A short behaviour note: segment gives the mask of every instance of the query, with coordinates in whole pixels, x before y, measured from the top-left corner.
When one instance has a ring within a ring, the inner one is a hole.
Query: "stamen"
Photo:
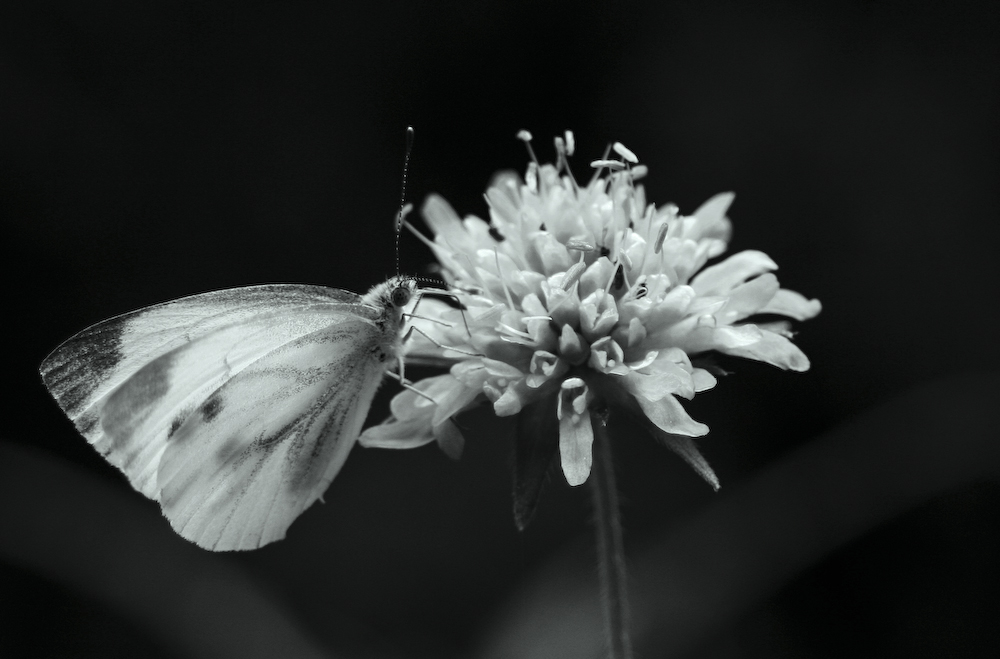
[[[568,153],[566,144],[562,138],[557,136],[554,140],[558,158],[557,169],[565,172],[570,182],[574,192],[578,196],[579,194],[579,187],[570,169],[567,157]],[[567,132],[567,134],[572,137],[571,133]]]
[[[573,264],[565,273],[560,286],[563,290],[568,292],[577,282],[580,278],[585,270],[587,265],[581,260]]]
[[[638,159],[632,151],[619,142],[615,142],[612,147],[615,152],[629,162],[633,164],[638,164]]]
[[[546,299],[546,307],[551,314],[557,310],[562,305],[572,298],[571,292],[573,287],[578,282],[574,281],[569,288],[561,289],[568,293],[562,297],[556,304],[550,307],[548,305],[550,300]],[[582,261],[578,263],[582,264]]]
[[[530,191],[534,193],[539,193],[539,178],[538,176],[539,166],[536,161],[529,164],[525,177],[527,186]]]
[[[665,221],[660,227],[656,240],[654,243],[654,253],[658,254],[661,252],[663,243],[666,237],[669,228],[669,224]]]
[[[497,327],[501,328],[506,331],[514,335],[531,340],[533,341],[533,337],[528,333],[514,328],[502,322],[498,322]]]
[[[469,264],[469,268],[467,270],[480,286],[484,296],[489,296],[489,289],[479,273],[470,256],[464,252],[460,254]]]
[[[588,184],[588,188],[595,183],[598,179],[601,173],[601,169],[595,169],[591,179]],[[611,144],[607,145],[600,161],[606,160],[610,152]]]
[[[497,273],[503,288],[510,310],[516,310],[509,290],[503,276],[499,261],[498,250],[494,247],[495,262],[497,269]]]
[[[525,145],[531,159],[537,167],[539,166],[539,162],[535,154],[531,145],[532,136],[530,132],[526,130],[522,130],[517,133],[517,138],[524,142]]]
[[[633,269],[633,264],[631,259],[625,251],[620,246],[619,251],[619,258],[625,265],[629,270]]]
[[[597,247],[593,244],[584,241],[579,239],[570,239],[566,244],[566,249],[583,252],[591,252],[596,251]]]
[[[605,168],[606,168],[612,171],[621,171],[626,169],[626,165],[620,161],[616,160],[598,159],[600,160],[595,160],[590,163],[591,167],[599,170]]]
[[[520,337],[501,334],[500,339],[505,342],[532,348],[536,348],[536,343],[532,340],[521,339]]]

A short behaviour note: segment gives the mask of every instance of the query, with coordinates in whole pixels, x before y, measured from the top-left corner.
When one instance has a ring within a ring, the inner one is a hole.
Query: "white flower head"
[[[719,193],[686,217],[672,203],[658,207],[647,202],[640,180],[647,172],[633,152],[618,142],[612,146],[616,158],[593,161],[594,175],[585,186],[574,179],[566,160],[575,147],[571,132],[555,140],[557,163],[539,165],[530,148],[530,133],[520,132],[532,156],[524,180],[511,173],[498,174],[486,194],[489,222],[471,215],[462,220],[445,200],[432,194],[421,211],[435,238],[428,242],[441,264],[441,273],[461,308],[423,297],[413,323],[418,330],[406,347],[406,361],[448,367],[450,373],[421,381],[395,398],[390,419],[362,434],[362,445],[408,447],[436,440],[453,455],[463,442],[451,417],[479,401],[488,400],[497,416],[517,415],[530,405],[554,410],[559,460],[567,481],[573,486],[587,481],[592,461],[592,411],[612,409],[630,412],[717,488],[718,481],[691,439],[707,434],[708,426],[690,417],[679,401],[714,387],[716,378],[697,358],[712,351],[757,360],[785,369],[806,371],[810,361],[792,342],[788,321],[754,322],[762,314],[804,320],[819,314],[820,303],[778,286],[775,263],[763,252],[747,250],[706,266],[726,250],[732,227],[726,213],[734,194]]]

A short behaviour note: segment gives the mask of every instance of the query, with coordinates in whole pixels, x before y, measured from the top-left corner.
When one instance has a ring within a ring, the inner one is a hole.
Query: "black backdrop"
[[[325,498],[296,523],[285,541],[247,555],[209,555],[173,535],[154,504],[143,499],[76,434],[41,387],[36,366],[52,347],[88,324],[130,309],[203,290],[270,281],[310,281],[361,292],[394,272],[391,219],[397,204],[405,125],[417,127],[408,197],[440,192],[462,213],[484,214],[482,194],[493,172],[526,164],[516,130],[530,128],[543,158],[554,134],[575,130],[580,169],[612,140],[622,140],[649,166],[648,198],[691,211],[712,193],[735,189],[733,250],[763,249],[779,263],[782,284],[823,301],[823,314],[800,327],[799,343],[813,361],[810,373],[792,374],[751,363],[726,363],[735,373],[688,406],[713,432],[701,443],[724,485],[716,495],[664,448],[626,431],[616,445],[635,592],[637,645],[643,657],[995,656],[1000,648],[1000,496],[995,415],[998,283],[998,13],[987,3],[771,3],[747,10],[725,3],[389,3],[38,3],[0,10],[0,210],[3,224],[5,396],[0,488],[0,656],[305,655],[412,657],[585,656],[599,627],[586,491],[553,482],[532,527],[518,535],[510,516],[510,426],[482,414],[467,417],[467,455],[453,463],[433,447],[402,453],[357,449]],[[422,273],[431,256],[415,239],[403,237],[402,269]],[[385,415],[389,386],[376,400],[372,419]]]

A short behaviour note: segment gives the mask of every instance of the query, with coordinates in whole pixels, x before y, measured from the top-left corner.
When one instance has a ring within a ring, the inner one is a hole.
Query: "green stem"
[[[628,622],[627,577],[620,518],[620,512],[610,443],[607,431],[605,414],[592,413],[592,425],[595,434],[593,448],[593,467],[589,480],[593,503],[603,619],[610,659],[633,659]]]

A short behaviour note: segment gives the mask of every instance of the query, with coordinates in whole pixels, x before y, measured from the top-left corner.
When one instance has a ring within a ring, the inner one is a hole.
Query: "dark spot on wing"
[[[542,231],[547,231],[546,226],[544,222],[540,224],[539,230]]]
[[[227,464],[232,460],[234,456],[242,452],[244,443],[238,437],[232,437],[225,440],[217,450],[215,454],[216,461],[220,464]]]
[[[211,422],[219,413],[222,409],[222,400],[220,395],[216,394],[208,399],[201,407],[200,409],[203,421],[207,423]]]
[[[172,420],[172,421],[168,431],[167,437],[168,441],[174,434],[183,424],[186,419],[186,415],[179,415]]]
[[[147,418],[156,404],[169,390],[170,375],[173,364],[173,354],[168,354],[149,363],[116,389],[109,397],[104,407],[101,419],[103,430],[111,440],[114,448],[118,449],[131,440],[134,432]]]

